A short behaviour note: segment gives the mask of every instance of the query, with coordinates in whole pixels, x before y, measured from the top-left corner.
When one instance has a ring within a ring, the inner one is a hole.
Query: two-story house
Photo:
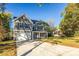
[[[19,17],[14,19],[14,38],[18,41],[31,40],[37,39],[44,38],[48,37],[48,33],[45,29],[44,27],[46,26],[43,25],[43,21],[32,20],[26,17],[26,15],[23,15]]]

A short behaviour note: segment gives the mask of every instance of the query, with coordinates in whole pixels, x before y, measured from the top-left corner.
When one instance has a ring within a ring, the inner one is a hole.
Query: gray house
[[[32,20],[26,17],[26,15],[23,15],[19,17],[14,19],[14,38],[18,40],[19,41],[29,40],[33,40],[37,39],[44,38],[48,37],[48,33],[45,29],[44,27],[46,26],[43,25],[43,21]]]

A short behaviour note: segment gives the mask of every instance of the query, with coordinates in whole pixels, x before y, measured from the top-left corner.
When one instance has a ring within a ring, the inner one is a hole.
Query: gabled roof
[[[33,24],[37,23],[35,22],[41,22],[37,20],[32,20]]]
[[[26,15],[24,14],[14,19],[13,21],[15,21],[22,17],[25,17],[27,19],[33,24],[33,23],[30,18],[26,17]]]
[[[22,17],[24,17],[29,20],[31,24],[42,23],[47,23],[41,20],[35,20],[31,19],[24,14],[20,16],[14,19],[13,21],[15,21]]]

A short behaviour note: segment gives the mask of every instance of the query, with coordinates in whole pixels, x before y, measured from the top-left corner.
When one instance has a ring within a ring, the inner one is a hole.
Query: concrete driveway
[[[37,42],[33,42],[29,44],[25,44],[18,48],[17,52],[19,53],[16,55],[29,56],[79,56],[79,48],[67,47],[69,46],[56,45],[55,44],[53,45],[49,43],[45,42],[44,43],[36,41]]]

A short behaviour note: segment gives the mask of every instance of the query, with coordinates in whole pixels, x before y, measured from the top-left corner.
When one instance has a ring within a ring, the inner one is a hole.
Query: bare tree
[[[51,28],[54,28],[54,20],[50,19],[49,21],[48,19],[48,23]]]

